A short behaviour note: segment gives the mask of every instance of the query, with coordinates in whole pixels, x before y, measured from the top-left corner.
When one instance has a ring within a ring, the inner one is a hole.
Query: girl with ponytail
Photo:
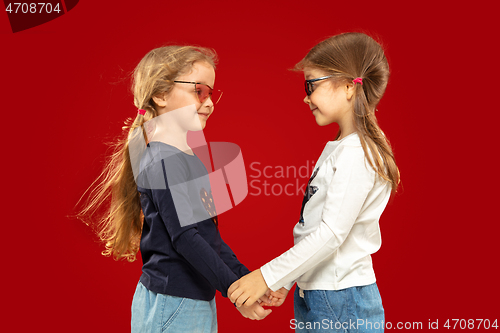
[[[249,271],[237,258],[221,237],[206,168],[196,154],[196,149],[188,147],[187,132],[203,130],[217,102],[214,91],[216,54],[213,50],[190,46],[167,46],[155,49],[146,54],[134,70],[132,90],[135,106],[139,109],[136,117],[127,121],[124,129],[126,137],[118,142],[101,175],[91,187],[88,203],[78,216],[88,224],[92,224],[105,245],[104,255],[133,262],[139,249],[143,260],[142,273],[132,301],[132,332],[217,332],[215,291],[219,290],[225,298],[230,285]],[[243,316],[252,319],[262,319],[270,313],[257,302],[250,306],[237,308]]]
[[[298,222],[294,228],[294,247],[260,268],[237,281],[229,288],[228,295],[236,305],[251,304],[270,288],[273,305],[281,305],[292,286],[297,283],[294,298],[295,319],[290,322],[297,332],[344,332],[352,330],[358,332],[382,332],[384,328],[384,312],[373,269],[371,257],[381,246],[379,219],[392,193],[396,192],[399,182],[399,173],[389,141],[378,125],[375,113],[386,88],[389,76],[389,68],[383,49],[375,40],[363,33],[345,33],[328,38],[315,46],[293,69],[304,72],[306,96],[304,100],[319,126],[338,123],[339,130],[334,140],[327,143],[315,167],[306,189]]]

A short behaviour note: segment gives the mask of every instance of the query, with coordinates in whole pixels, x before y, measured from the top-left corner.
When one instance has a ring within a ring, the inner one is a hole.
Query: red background
[[[125,332],[129,330],[131,301],[141,270],[141,263],[116,262],[99,254],[103,249],[88,227],[69,217],[81,195],[100,172],[107,149],[105,144],[120,134],[124,119],[136,113],[130,91],[130,72],[147,51],[167,43],[197,44],[214,48],[220,56],[215,85],[225,93],[204,131],[208,141],[232,141],[241,147],[248,175],[256,175],[249,167],[252,162],[261,162],[260,166],[301,166],[318,158],[326,142],[334,138],[336,125],[319,128],[304,103],[302,74],[288,71],[313,45],[327,37],[345,31],[364,31],[383,40],[393,75],[378,111],[379,123],[393,144],[402,179],[401,189],[381,217],[383,245],[373,258],[388,323],[438,321],[441,327],[446,319],[498,319],[498,271],[498,217],[493,211],[498,198],[497,146],[498,100],[498,57],[495,44],[499,30],[492,5],[433,1],[403,2],[259,1],[245,3],[209,1],[152,1],[148,2],[84,0],[64,16],[42,25],[13,35],[6,14],[0,14],[3,125],[2,170],[5,181],[3,208],[4,261],[2,273],[4,332],[26,332],[34,329],[55,332]],[[292,246],[292,229],[300,213],[301,195],[282,196],[249,195],[240,205],[219,217],[222,235],[244,264],[254,270]],[[262,322],[243,319],[228,300],[217,295],[219,332],[286,332],[293,317],[293,297]],[[269,183],[285,184],[296,179],[267,179]],[[308,179],[298,178],[302,186]]]

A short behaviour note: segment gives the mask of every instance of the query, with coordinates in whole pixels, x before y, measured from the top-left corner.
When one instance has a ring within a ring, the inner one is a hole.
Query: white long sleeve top
[[[338,290],[350,287],[367,285],[376,282],[371,257],[381,246],[379,219],[390,197],[391,187],[389,183],[381,179],[367,161],[358,135],[354,133],[341,140],[328,142],[315,166],[313,174],[306,190],[310,197],[303,205],[303,219],[297,223],[293,230],[295,245],[280,256],[261,267],[261,271],[269,288],[275,291],[283,287],[290,289],[296,281],[299,288],[306,290]]]

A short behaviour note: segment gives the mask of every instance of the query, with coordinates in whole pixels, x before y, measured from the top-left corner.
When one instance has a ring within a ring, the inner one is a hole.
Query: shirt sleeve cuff
[[[272,276],[269,265],[269,264],[270,263],[266,264],[260,268],[261,272],[262,275],[267,285],[272,291],[276,291],[283,287],[284,287],[288,290],[290,290],[293,286],[295,282],[294,281],[283,286],[284,285],[279,285],[279,281],[273,281]]]

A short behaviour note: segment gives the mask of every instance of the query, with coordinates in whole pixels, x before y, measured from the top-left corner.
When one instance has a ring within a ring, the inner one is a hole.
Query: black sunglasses
[[[306,80],[305,81],[305,91],[307,95],[308,96],[309,96],[313,93],[314,89],[314,82],[315,82],[327,79],[333,77],[333,75],[329,75],[331,76],[326,76],[314,79]]]

